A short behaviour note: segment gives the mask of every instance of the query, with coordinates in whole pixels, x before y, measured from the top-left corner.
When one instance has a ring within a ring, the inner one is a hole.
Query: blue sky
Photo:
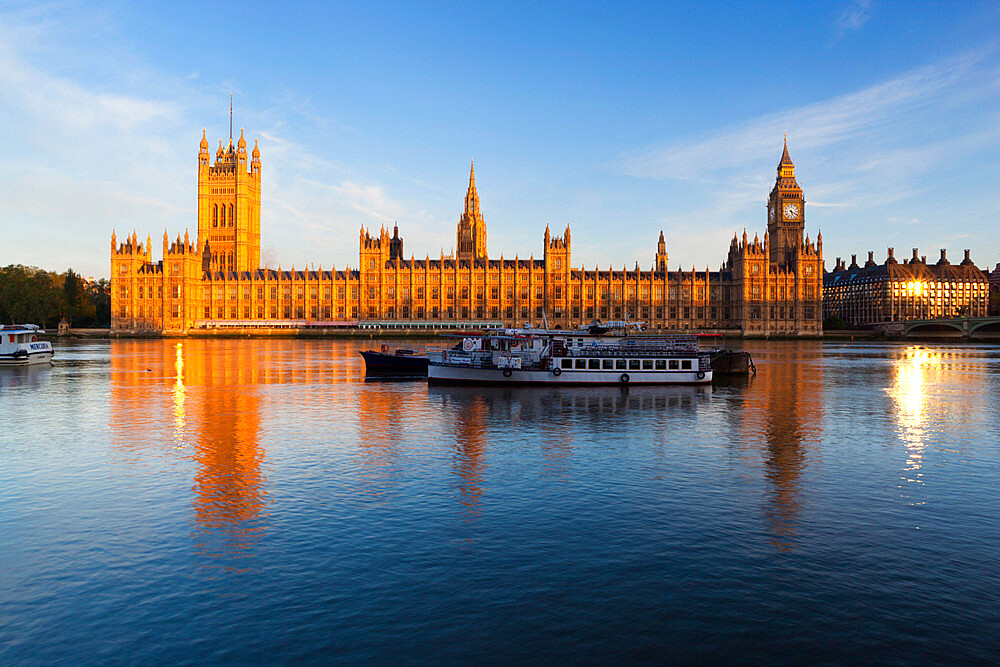
[[[823,232],[826,261],[894,246],[899,256],[918,246],[929,258],[945,247],[955,259],[968,247],[981,267],[1000,262],[1000,5],[994,2],[895,3],[851,0],[826,3],[264,3],[7,3],[0,11],[0,261],[107,276],[110,230],[152,235],[157,259],[161,236],[196,229],[196,153],[203,126],[213,146],[228,133],[229,93],[235,97],[235,127],[260,140],[263,166],[262,255],[269,266],[356,265],[358,228],[398,222],[409,254],[438,256],[451,250],[473,156],[492,256],[541,255],[545,224],[557,232],[572,224],[574,265],[651,266],[659,232],[664,229],[671,267],[719,268],[734,232],[764,233],[766,200],[785,133],[807,201],[807,233]]]

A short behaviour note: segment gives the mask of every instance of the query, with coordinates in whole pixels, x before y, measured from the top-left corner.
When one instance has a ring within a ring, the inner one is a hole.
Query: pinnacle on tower
[[[209,145],[207,138],[207,130],[203,127],[203,136],[200,143],[200,149],[205,152],[207,152]]]
[[[779,162],[779,166],[787,164],[788,166],[793,164],[791,160],[788,152],[787,143],[787,133],[784,139],[784,144],[783,153],[781,158]]]

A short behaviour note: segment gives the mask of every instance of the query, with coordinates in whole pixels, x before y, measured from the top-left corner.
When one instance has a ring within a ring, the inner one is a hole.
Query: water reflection
[[[427,398],[440,416],[454,441],[452,463],[461,504],[467,517],[477,516],[489,487],[488,481],[490,448],[502,447],[508,455],[514,439],[527,439],[532,449],[537,442],[542,458],[540,471],[564,481],[569,478],[571,463],[580,439],[592,444],[596,435],[603,445],[618,444],[623,437],[641,437],[655,447],[658,433],[668,428],[669,418],[692,418],[700,403],[711,399],[712,387],[672,386],[620,388],[616,387],[458,387],[434,385],[427,388]]]
[[[805,341],[772,344],[753,355],[760,371],[747,386],[741,417],[740,440],[745,444],[761,443],[765,478],[769,485],[764,509],[773,547],[789,551],[795,547],[802,504],[802,479],[810,458],[816,455],[823,428],[823,387],[824,365],[820,363],[822,352],[821,343]]]
[[[266,481],[262,471],[264,453],[259,442],[261,415],[260,385],[266,385],[276,376],[261,369],[267,354],[247,355],[237,342],[187,340],[182,342],[160,341],[126,341],[113,343],[111,358],[111,428],[113,440],[122,450],[138,455],[151,452],[166,457],[171,450],[190,457],[195,463],[192,506],[197,546],[205,556],[226,557],[225,567],[235,567],[233,560],[242,557],[259,539],[265,523]],[[277,350],[293,341],[274,341]],[[171,443],[163,441],[167,433],[172,434]]]

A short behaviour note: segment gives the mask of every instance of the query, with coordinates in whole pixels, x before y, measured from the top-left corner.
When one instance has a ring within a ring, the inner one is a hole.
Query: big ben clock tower
[[[768,227],[770,250],[770,261],[786,267],[791,266],[795,261],[798,247],[803,243],[804,222],[804,206],[805,202],[802,191],[795,180],[793,164],[789,156],[786,137],[782,156],[777,167],[776,182],[769,196],[768,207]]]

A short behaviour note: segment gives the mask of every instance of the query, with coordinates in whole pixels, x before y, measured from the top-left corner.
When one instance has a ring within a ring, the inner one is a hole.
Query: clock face
[[[769,221],[773,222],[774,218],[774,209],[773,207],[769,207],[768,211],[768,215]]]
[[[797,204],[786,204],[783,210],[785,219],[794,219],[798,217],[799,211]]]

